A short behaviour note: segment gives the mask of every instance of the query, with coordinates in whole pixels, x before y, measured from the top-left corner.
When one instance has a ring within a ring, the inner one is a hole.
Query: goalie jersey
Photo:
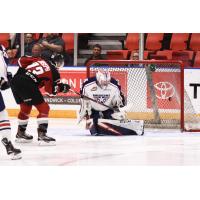
[[[81,91],[80,90],[81,95],[84,95],[97,101],[113,108],[114,107],[119,107],[124,106],[124,97],[121,91],[121,87],[119,86],[117,81],[113,78],[111,78],[111,80],[105,89],[101,88],[97,83],[97,81],[96,77],[92,77],[88,79],[83,83],[83,85]],[[84,108],[84,105],[86,104],[82,103],[87,101],[89,104],[90,109],[93,109],[99,111],[104,111],[108,109],[108,108],[104,106],[89,100],[82,100],[81,109],[87,109],[89,108]]]

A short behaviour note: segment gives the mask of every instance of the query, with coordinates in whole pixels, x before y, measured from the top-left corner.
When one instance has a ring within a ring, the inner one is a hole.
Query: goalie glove
[[[10,85],[8,81],[4,81],[6,80],[2,77],[0,79],[0,89],[2,90],[6,90],[6,89],[10,88]]]
[[[79,123],[85,118],[90,116],[91,114],[91,106],[89,101],[81,99],[81,107],[79,112],[78,123]]]
[[[67,93],[71,87],[70,86],[70,85],[62,83],[60,83],[58,84],[59,88],[59,91],[65,93]]]

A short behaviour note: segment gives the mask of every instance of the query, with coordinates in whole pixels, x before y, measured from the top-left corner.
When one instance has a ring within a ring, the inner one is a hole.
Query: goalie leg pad
[[[121,122],[117,120],[100,119],[99,118],[98,123],[95,127],[95,124],[91,124],[90,128],[89,128],[92,135],[110,135],[115,136],[132,135],[143,135],[144,133],[144,128],[143,121],[141,120],[133,120],[123,121]],[[97,125],[98,128],[96,128]]]
[[[126,120],[123,122],[121,122],[121,126],[124,127],[128,128],[126,129],[131,129],[136,131],[137,135],[143,135],[144,133],[144,121],[142,120]]]

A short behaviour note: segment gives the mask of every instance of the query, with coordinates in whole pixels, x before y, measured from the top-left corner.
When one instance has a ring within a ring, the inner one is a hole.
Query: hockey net
[[[182,62],[176,61],[166,61],[157,60],[143,61],[121,60],[92,60],[88,63],[87,70],[87,77],[94,76],[98,69],[108,69],[110,72],[112,77],[118,80],[121,86],[121,88],[126,100],[127,110],[127,118],[132,119],[139,119],[144,120],[145,127],[156,128],[177,128],[183,130],[192,131],[199,130],[198,126],[200,119],[193,107],[189,97],[184,87],[184,68]]]

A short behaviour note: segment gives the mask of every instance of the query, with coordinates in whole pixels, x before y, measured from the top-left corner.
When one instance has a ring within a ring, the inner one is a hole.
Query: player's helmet
[[[55,63],[56,67],[56,68],[60,68],[64,66],[64,56],[61,54],[53,54],[51,57],[52,61]]]
[[[111,79],[110,72],[107,70],[98,70],[98,72],[96,74],[97,83],[102,89],[106,89],[106,88],[109,83]]]

